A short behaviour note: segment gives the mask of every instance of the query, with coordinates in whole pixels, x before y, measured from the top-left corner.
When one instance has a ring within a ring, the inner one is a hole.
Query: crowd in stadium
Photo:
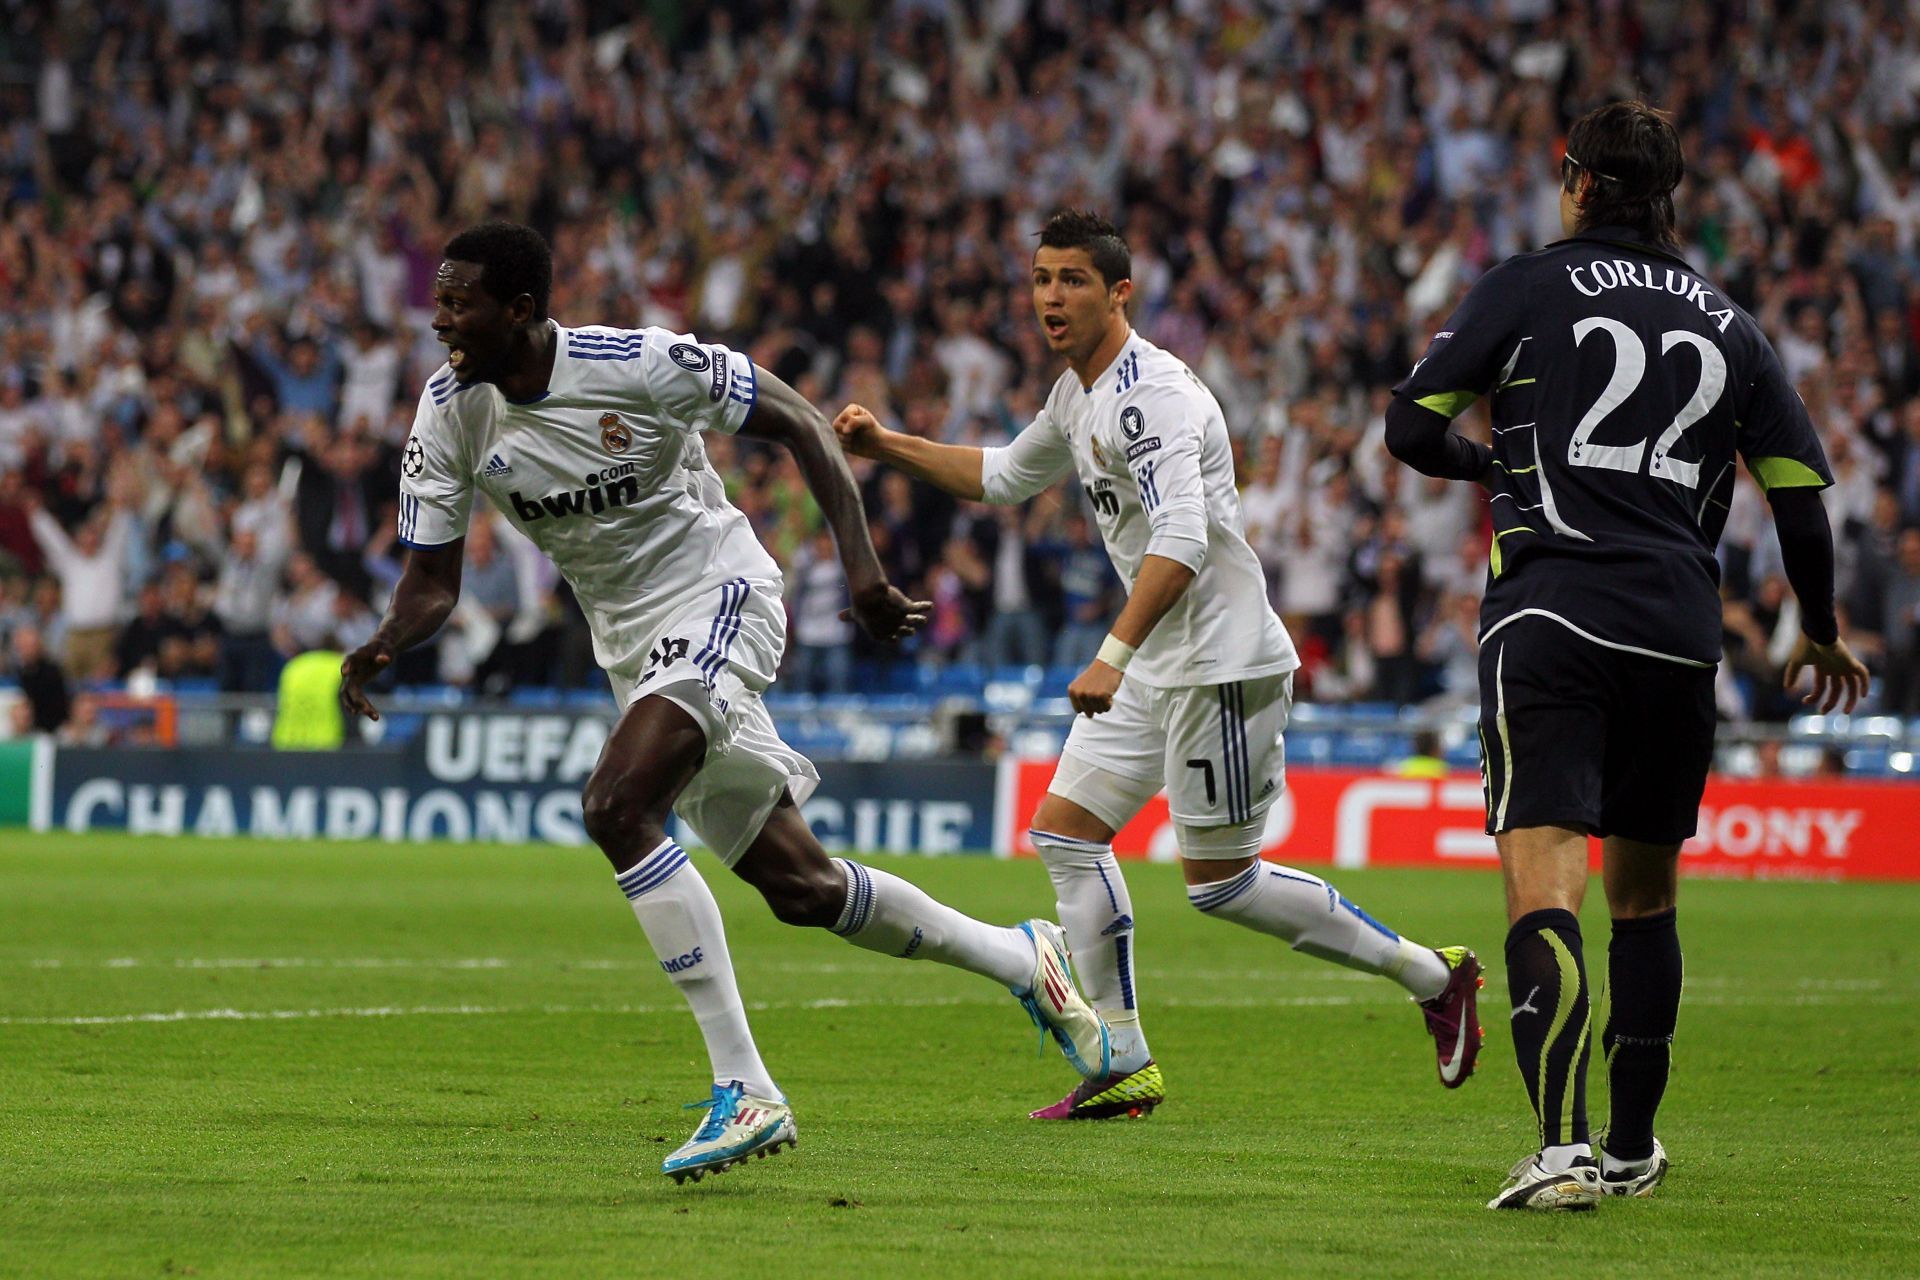
[[[8,6],[0,63],[0,668],[26,691],[23,718],[51,731],[69,718],[69,695],[106,683],[264,691],[287,655],[365,639],[396,576],[396,467],[422,383],[443,359],[429,328],[431,277],[449,235],[487,216],[530,221],[554,244],[556,319],[686,331],[745,350],[828,412],[858,400],[903,429],[947,440],[998,444],[1030,420],[1054,377],[1026,292],[1033,233],[1052,207],[1110,211],[1133,248],[1136,325],[1212,387],[1237,438],[1249,535],[1306,661],[1300,691],[1315,700],[1470,701],[1488,527],[1476,492],[1406,472],[1381,449],[1382,407],[1448,309],[1489,264],[1559,237],[1556,168],[1564,123],[1600,100],[1639,95],[1675,115],[1692,170],[1677,199],[1688,258],[1763,322],[1821,430],[1838,483],[1827,494],[1847,631],[1881,678],[1880,707],[1920,714],[1920,417],[1920,30],[1900,3],[1696,5],[1501,3],[1340,6],[1003,0],[647,5],[647,21],[606,3],[253,5],[224,0]],[[842,620],[839,566],[790,458],[718,439],[711,457],[787,576],[792,620],[786,688],[847,690],[863,662],[1085,663],[1119,602],[1119,587],[1072,491],[1007,512],[954,504],[893,474],[861,470],[876,542],[897,582],[936,608],[905,657],[868,652]],[[584,625],[550,565],[499,518],[475,521],[462,603],[443,643],[407,658],[401,679],[494,690],[594,676]],[[1723,540],[1729,717],[1784,718],[1777,673],[1798,626],[1762,499],[1743,481]]]

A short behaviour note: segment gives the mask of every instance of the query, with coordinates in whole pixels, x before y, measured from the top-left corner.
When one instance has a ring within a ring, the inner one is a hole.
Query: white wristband
[[[1117,671],[1124,672],[1136,653],[1136,646],[1127,644],[1110,633],[1104,640],[1097,653],[1096,658]]]

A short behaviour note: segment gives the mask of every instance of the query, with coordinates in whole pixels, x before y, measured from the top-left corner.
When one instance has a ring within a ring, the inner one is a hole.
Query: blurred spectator
[[[29,624],[14,630],[11,637],[8,666],[10,675],[19,684],[24,702],[29,710],[27,724],[32,733],[56,733],[67,723],[72,705],[65,673],[46,653],[39,630]]]
[[[265,692],[272,688],[281,660],[270,634],[284,557],[284,548],[272,553],[262,550],[260,534],[254,529],[236,527],[230,548],[221,563],[212,610],[226,636],[222,654],[221,684],[224,688],[249,692]]]
[[[44,558],[30,523],[30,505],[24,493],[24,474],[17,470],[0,470],[0,576],[20,576],[26,579],[35,578],[44,570]]]
[[[855,626],[839,616],[849,603],[847,588],[831,533],[823,528],[812,536],[788,573],[792,634],[784,683],[789,692],[812,694],[845,694],[851,690],[851,648]]]
[[[224,628],[212,610],[209,595],[203,591],[195,569],[188,562],[176,561],[163,572],[161,584],[165,624],[158,657],[158,675],[170,680],[211,680],[222,670]]]
[[[1113,610],[1113,599],[1119,584],[1110,563],[1086,515],[1078,510],[1068,512],[1065,523],[1065,540],[1057,551],[1059,592],[1065,620],[1057,635],[1051,658],[1053,665],[1081,670],[1092,661],[1107,633]]]
[[[120,630],[113,651],[114,674],[123,681],[139,670],[150,676],[157,674],[161,650],[172,631],[171,620],[166,616],[164,597],[159,583],[152,582],[140,588],[134,614]]]
[[[1883,634],[1886,687],[1883,698],[1883,708],[1894,714],[1909,716],[1920,715],[1920,527],[1909,526],[1899,534],[1895,564],[1887,590]]]
[[[987,554],[991,557],[991,608],[982,632],[980,660],[990,668],[1045,664],[1050,641],[1036,598],[1041,588],[1036,558],[1028,540],[1028,526],[1044,524],[1044,509],[1036,509],[1032,516],[1016,506],[997,508]]]
[[[74,679],[82,682],[112,676],[114,655],[130,539],[135,536],[131,515],[119,510],[103,511],[85,520],[76,537],[70,538],[57,520],[35,504],[30,511],[31,528],[59,584],[65,640],[64,667]]]

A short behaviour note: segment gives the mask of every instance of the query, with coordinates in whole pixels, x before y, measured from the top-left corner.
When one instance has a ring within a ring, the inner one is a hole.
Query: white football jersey
[[[1226,424],[1216,399],[1183,362],[1135,333],[1089,389],[1069,369],[1056,383],[1040,415],[1006,447],[985,449],[981,476],[987,502],[1020,502],[1075,471],[1095,509],[1097,522],[1113,564],[1131,592],[1143,559],[1149,553],[1180,561],[1197,573],[1192,584],[1141,645],[1126,674],[1146,685],[1172,688],[1222,683],[1295,670],[1300,664],[1292,642],[1267,600],[1263,568],[1246,540]]]
[[[779,588],[780,572],[708,464],[700,431],[737,432],[757,398],[755,368],[745,355],[663,329],[566,328],[551,322],[557,351],[547,392],[533,401],[513,403],[491,384],[460,384],[445,365],[426,384],[403,455],[398,534],[408,547],[433,548],[466,536],[473,494],[478,490],[549,557],[571,585],[592,631],[597,662],[615,675],[637,675],[652,640],[676,613],[721,582],[740,577]]]

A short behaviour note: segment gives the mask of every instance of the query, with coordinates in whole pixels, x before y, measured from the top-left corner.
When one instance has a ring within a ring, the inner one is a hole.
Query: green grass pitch
[[[1689,985],[1662,1133],[1677,1165],[1657,1196],[1571,1217],[1491,1214],[1481,1206],[1532,1136],[1507,1037],[1497,882],[1485,872],[1369,872],[1336,877],[1350,897],[1418,938],[1472,943],[1490,966],[1481,1073],[1457,1094],[1440,1090],[1417,1015],[1394,989],[1197,916],[1168,866],[1132,867],[1147,1024],[1173,1097],[1147,1121],[1043,1126],[1023,1117],[1071,1084],[1057,1053],[1042,1054],[1014,1001],[982,980],[779,926],[746,889],[701,857],[729,920],[733,950],[764,1053],[797,1107],[799,1149],[679,1188],[656,1171],[696,1118],[678,1107],[707,1088],[697,1033],[594,852],[574,850],[209,842],[3,833],[0,855],[0,1275],[42,1277],[948,1275],[1023,1276],[1603,1274],[1718,1276],[1914,1274],[1920,1267],[1919,886],[1688,883],[1681,906]],[[976,915],[1007,922],[1052,908],[1039,864],[950,859],[880,861]],[[1604,956],[1604,913],[1595,900],[1586,915],[1590,957]]]

